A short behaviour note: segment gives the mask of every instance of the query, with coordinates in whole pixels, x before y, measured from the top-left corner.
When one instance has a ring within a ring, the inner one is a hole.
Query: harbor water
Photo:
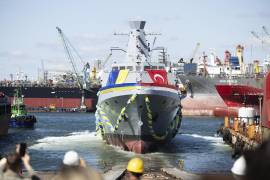
[[[4,155],[8,152],[13,149],[16,143],[27,142],[29,146],[29,152],[31,156],[31,163],[36,171],[53,171],[59,168],[65,152],[69,150],[76,150],[86,160],[89,165],[101,171],[105,171],[116,165],[126,164],[128,160],[136,154],[132,152],[125,152],[118,148],[104,144],[100,137],[96,136],[95,129],[95,117],[93,113],[34,113],[38,120],[35,129],[26,130],[20,129],[10,129],[8,135],[0,138],[0,154]],[[228,145],[224,144],[222,138],[216,136],[216,132],[223,120],[221,118],[203,117],[184,117],[180,131],[170,144],[162,147],[156,152],[140,155],[136,155],[143,158],[145,162],[146,168],[177,167],[180,159],[184,161],[184,170],[196,173],[228,173],[233,163],[231,156],[231,149]]]

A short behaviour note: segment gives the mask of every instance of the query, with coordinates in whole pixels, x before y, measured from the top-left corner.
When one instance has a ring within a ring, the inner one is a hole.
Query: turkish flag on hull
[[[159,84],[168,84],[167,75],[167,74],[166,70],[146,70],[153,81],[154,83]]]

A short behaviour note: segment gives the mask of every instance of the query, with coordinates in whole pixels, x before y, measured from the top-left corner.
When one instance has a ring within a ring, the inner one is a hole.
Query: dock
[[[224,142],[232,146],[234,150],[234,154],[238,154],[243,152],[247,150],[252,150],[259,146],[262,142],[262,135],[261,131],[260,122],[255,118],[250,119],[246,118],[244,121],[244,118],[230,118],[226,116],[224,119],[224,125],[218,130],[221,135],[222,135]]]
[[[178,180],[189,180],[210,179],[217,179],[228,180],[232,179],[232,174],[197,174],[184,171],[175,167],[171,168],[164,168],[166,167],[154,170],[150,169],[145,172],[141,178],[141,180],[149,180],[153,179],[158,180],[169,180],[173,179]],[[114,180],[116,179],[124,172],[125,168],[116,166],[117,167],[114,167],[109,171],[102,174],[103,179],[106,180]],[[41,179],[45,180],[49,180],[53,178],[56,174],[56,172],[44,171],[46,172],[37,172],[37,174]]]

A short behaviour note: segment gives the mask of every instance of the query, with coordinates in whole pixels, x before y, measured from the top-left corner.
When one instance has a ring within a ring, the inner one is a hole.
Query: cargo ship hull
[[[7,97],[2,94],[0,94],[0,136],[6,135],[8,132],[8,127],[11,114],[11,106],[10,102]]]
[[[49,107],[53,107],[58,110],[69,110],[75,108],[79,108],[81,104],[81,99],[82,93],[80,89],[79,88],[45,87],[21,87],[21,88],[22,94],[24,98],[24,102],[28,110],[32,111],[39,110],[45,110],[49,108]],[[95,108],[97,100],[97,96],[96,94],[98,90],[98,88],[93,88],[93,89],[85,91],[85,105],[87,106],[87,110],[91,111],[95,110]],[[15,89],[20,87],[0,87],[0,91],[4,92],[7,96],[9,96],[12,100],[14,95]]]
[[[181,124],[181,110],[179,104],[179,98],[177,93],[161,92],[150,90],[152,91],[145,91],[130,93],[124,95],[118,96],[115,93],[113,97],[103,99],[102,95],[101,95],[97,112],[97,119],[102,123],[104,131],[103,138],[109,144],[118,146],[125,150],[140,153],[145,153],[157,149],[159,145],[170,142],[170,140],[176,135]]]
[[[188,92],[188,96],[182,100],[183,111],[183,115],[192,115],[223,116],[228,114],[232,115],[236,115],[238,111],[234,108],[228,107],[221,97],[219,95],[215,87],[216,84],[224,84],[222,85],[230,84],[234,84],[251,85],[255,87],[261,88],[263,83],[262,79],[249,78],[243,77],[239,77],[231,79],[228,77],[206,77],[202,76],[184,75],[180,75],[179,77],[183,83],[189,80],[192,86],[193,96],[194,97],[190,97],[190,92]]]
[[[221,85],[219,84],[215,86],[219,94],[225,103],[228,107],[232,107],[255,106],[259,106],[260,102],[261,99],[262,101],[263,93],[263,89],[252,87],[254,86],[242,85],[232,85],[226,84],[228,85]]]

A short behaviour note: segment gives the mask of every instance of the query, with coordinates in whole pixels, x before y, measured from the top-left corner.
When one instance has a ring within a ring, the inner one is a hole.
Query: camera
[[[19,155],[22,157],[25,155],[27,147],[27,144],[25,143],[20,143],[19,148]]]

